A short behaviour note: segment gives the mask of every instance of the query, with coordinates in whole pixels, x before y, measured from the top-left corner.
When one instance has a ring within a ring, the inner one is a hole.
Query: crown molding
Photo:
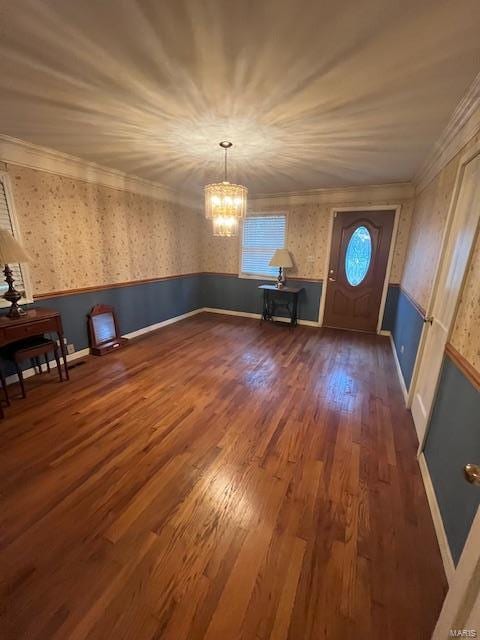
[[[253,210],[267,206],[284,205],[318,204],[333,205],[363,205],[379,203],[383,204],[393,201],[403,201],[413,198],[415,189],[413,183],[390,183],[388,184],[340,187],[336,188],[327,188],[307,190],[303,191],[253,195],[248,199]]]
[[[131,192],[161,200],[180,204],[197,210],[202,208],[203,202],[191,195],[181,193],[161,184],[106,167],[48,148],[2,134],[0,134],[0,163],[11,164],[100,185],[118,190]],[[252,194],[249,199],[253,209],[264,206],[312,204],[346,205],[371,204],[410,199],[414,196],[414,186],[409,182],[376,185],[350,186],[265,194]]]
[[[0,162],[29,168],[85,182],[92,183],[118,190],[131,192],[161,200],[195,208],[199,207],[199,203],[187,195],[182,194],[164,185],[90,162],[77,157],[2,134],[0,134]]]
[[[436,142],[427,158],[415,176],[414,181],[417,191],[423,190],[432,180],[480,130],[480,74],[478,74],[473,82],[458,104],[445,128]]]

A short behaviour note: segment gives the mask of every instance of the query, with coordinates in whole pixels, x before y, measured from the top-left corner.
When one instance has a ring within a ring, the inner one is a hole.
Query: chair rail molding
[[[417,192],[422,191],[443,168],[480,130],[480,72],[458,104],[451,116],[449,121],[421,167],[414,177],[414,183]]]
[[[201,203],[188,195],[180,193],[162,184],[141,178],[70,155],[9,136],[0,133],[0,162],[7,165],[11,164],[45,172],[122,191],[126,191],[160,200],[200,209]]]

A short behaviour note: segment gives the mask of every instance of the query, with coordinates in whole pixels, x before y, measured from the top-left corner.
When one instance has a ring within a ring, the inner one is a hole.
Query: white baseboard
[[[218,314],[235,316],[244,317],[255,319],[260,319],[262,315],[253,313],[229,310],[218,308],[208,308],[206,307],[201,310],[208,313],[214,313]]]
[[[123,335],[122,337],[129,339],[133,339],[138,337],[144,334],[151,332],[168,325],[175,323],[179,321],[195,315],[205,310],[206,309],[200,308],[181,315],[173,317],[164,321],[147,326],[140,329]]]
[[[71,354],[67,354],[67,362],[75,361],[76,360],[88,356],[90,353],[90,348],[86,348],[75,352]],[[9,385],[18,382],[18,374],[13,374],[6,377],[6,381],[7,385]],[[35,371],[32,367],[23,371],[23,377],[26,378],[32,377],[35,373]],[[57,365],[55,360],[50,361],[50,367],[54,369]]]
[[[398,358],[394,341],[392,335],[390,331],[381,331],[379,335],[384,335],[389,337],[393,355],[400,384],[403,395],[404,396],[405,404],[408,408],[409,398],[409,394],[405,382]]]
[[[445,572],[449,584],[455,571],[455,567],[448,542],[436,496],[429,472],[424,453],[420,453],[418,457],[418,461],[430,509],[441,554]],[[400,383],[407,407],[409,401],[409,397],[397,355],[395,346],[391,332],[387,331],[381,331],[380,334],[389,336]]]
[[[423,453],[421,453],[418,460],[427,497],[435,529],[444,567],[446,576],[450,584],[455,571],[455,567],[451,553],[436,496],[429,472],[425,457]]]
[[[255,319],[261,319],[263,315],[256,313],[245,312],[229,310],[218,308],[204,308],[200,310],[209,313],[215,313],[225,315],[244,317]],[[298,320],[298,324],[300,325],[316,327],[320,327],[320,324],[318,322],[305,320]],[[286,317],[279,317],[275,316],[273,319],[276,321],[281,322],[290,323],[290,319]]]

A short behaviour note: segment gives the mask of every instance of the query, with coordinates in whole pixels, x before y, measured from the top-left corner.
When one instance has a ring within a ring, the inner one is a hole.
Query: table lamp
[[[293,264],[290,254],[287,249],[277,249],[269,263],[269,266],[275,267],[279,267],[279,273],[277,279],[277,288],[281,288],[285,286],[286,282],[285,273],[285,268],[291,268]]]
[[[5,281],[8,285],[8,289],[3,296],[7,301],[12,304],[6,316],[12,318],[17,318],[26,313],[17,303],[22,298],[23,293],[16,290],[13,284],[14,280],[9,264],[12,264],[31,261],[31,258],[25,249],[19,243],[8,230],[0,229],[0,264],[4,264],[4,269]]]

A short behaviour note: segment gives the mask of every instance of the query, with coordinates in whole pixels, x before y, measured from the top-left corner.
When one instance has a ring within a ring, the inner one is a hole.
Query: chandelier
[[[205,197],[205,215],[207,219],[212,219],[213,225],[213,236],[219,236],[230,237],[238,235],[239,219],[245,218],[248,188],[228,182],[228,164],[227,155],[228,149],[233,146],[231,142],[223,141],[218,144],[224,149],[225,154],[224,159],[224,181],[220,183],[209,184],[204,187]]]

